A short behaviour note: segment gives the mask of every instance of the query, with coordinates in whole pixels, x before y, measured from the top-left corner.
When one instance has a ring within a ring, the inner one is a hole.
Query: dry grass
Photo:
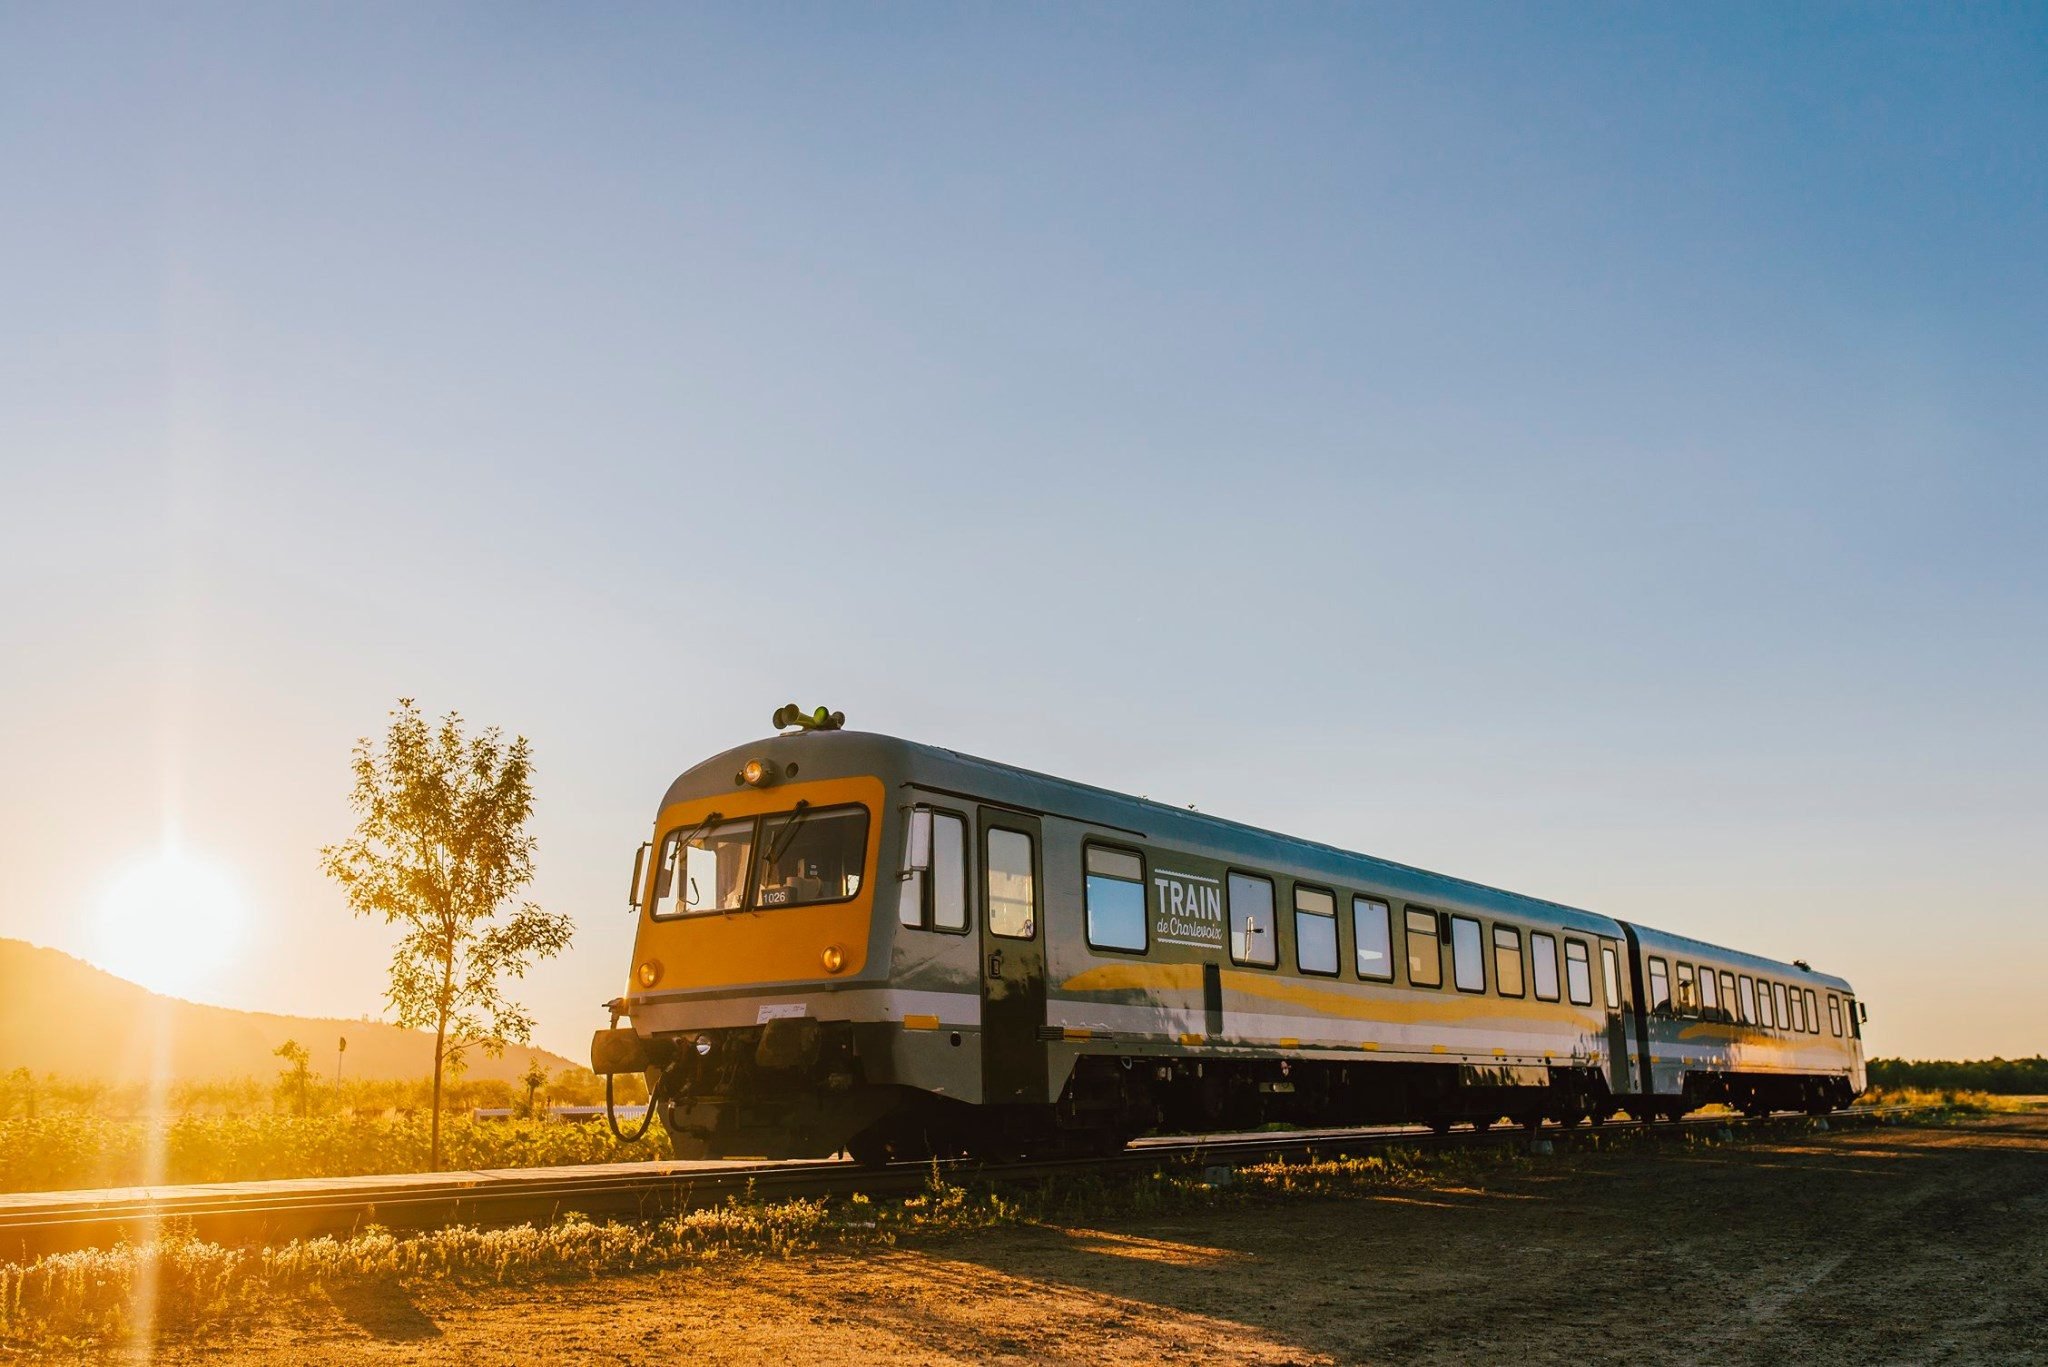
[[[1860,1098],[1860,1104],[1879,1106],[1902,1106],[1937,1116],[1948,1115],[1958,1116],[2025,1113],[2041,1108],[2044,1098],[2020,1096],[1998,1095],[1977,1091],[1901,1087],[1871,1089]]]
[[[253,1115],[247,1116],[183,1115],[157,1122],[144,1119],[116,1120],[73,1114],[0,1121],[0,1191],[34,1191],[168,1183],[190,1183],[416,1172],[424,1169],[428,1154],[429,1118],[424,1115],[382,1117]],[[573,1124],[526,1120],[474,1121],[466,1117],[443,1118],[445,1169],[549,1166],[643,1160],[665,1156],[658,1129],[639,1144],[619,1144],[603,1123]]]
[[[1237,1168],[1220,1184],[1196,1169],[1164,1168],[1143,1176],[1075,1180],[1016,1190],[958,1185],[935,1169],[922,1192],[897,1200],[801,1200],[765,1205],[742,1199],[651,1223],[597,1223],[573,1213],[556,1223],[500,1229],[454,1228],[403,1236],[374,1228],[353,1237],[301,1240],[276,1247],[236,1248],[171,1233],[153,1244],[54,1255],[23,1264],[0,1263],[0,1342],[18,1346],[117,1341],[147,1319],[160,1331],[193,1332],[232,1324],[290,1299],[366,1285],[422,1283],[517,1284],[677,1267],[729,1256],[779,1257],[810,1249],[890,1246],[909,1233],[928,1234],[1305,1196],[1334,1198],[1449,1181],[1471,1182],[1487,1171],[1527,1161],[1504,1153],[1457,1151],[1427,1156],[1408,1153]]]

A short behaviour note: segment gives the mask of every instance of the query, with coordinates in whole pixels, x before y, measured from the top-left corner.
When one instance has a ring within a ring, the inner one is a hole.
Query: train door
[[[1602,988],[1607,1015],[1606,1050],[1610,1063],[1609,1088],[1615,1095],[1638,1091],[1635,1041],[1631,1037],[1631,1015],[1628,1008],[1618,943],[1603,938],[1600,942]]]
[[[983,871],[981,933],[982,1058],[984,1102],[996,1104],[1046,1103],[1048,1078],[1046,1046],[1040,1034],[1046,1022],[1046,995],[1040,826],[1037,819],[1001,809],[983,807],[980,820]]]

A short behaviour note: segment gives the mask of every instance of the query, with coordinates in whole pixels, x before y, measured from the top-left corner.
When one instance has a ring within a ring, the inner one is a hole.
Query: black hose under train
[[[605,1077],[605,1097],[607,1122],[612,1134],[619,1142],[627,1144],[638,1142],[645,1137],[651,1127],[655,1114],[658,1087],[649,1089],[649,1096],[639,1129],[629,1136],[621,1128],[616,1115],[615,1090],[615,1074],[607,1073]]]

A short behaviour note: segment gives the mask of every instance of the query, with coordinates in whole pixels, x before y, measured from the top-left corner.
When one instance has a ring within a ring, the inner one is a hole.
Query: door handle
[[[988,977],[993,978],[1000,978],[1002,973],[1002,951],[998,950],[991,953],[988,958]]]

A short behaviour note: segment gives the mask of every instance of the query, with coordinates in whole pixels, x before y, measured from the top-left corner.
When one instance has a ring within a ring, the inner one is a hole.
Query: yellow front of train
[[[876,841],[882,786],[871,776],[751,788],[679,802],[662,810],[642,898],[628,998],[645,1009],[707,991],[854,977],[863,969],[873,917]]]
[[[882,834],[889,821],[885,784],[857,735],[797,733],[742,747],[694,767],[670,788],[633,874],[637,929],[627,991],[613,1003],[614,1025],[593,1040],[593,1068],[602,1073],[644,1072],[652,1102],[677,1156],[818,1156],[836,1151],[888,1105],[887,1087],[877,1087],[861,1036],[877,1013],[872,998],[887,970],[887,952],[876,955],[878,901],[889,907],[880,877]]]

